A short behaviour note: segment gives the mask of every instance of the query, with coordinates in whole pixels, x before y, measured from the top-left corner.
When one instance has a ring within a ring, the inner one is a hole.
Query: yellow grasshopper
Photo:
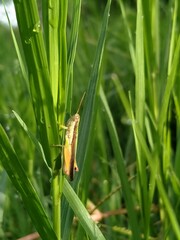
[[[78,172],[77,171],[79,170],[77,165],[76,158],[77,146],[78,138],[78,134],[80,119],[79,111],[86,93],[84,93],[79,105],[78,109],[76,113],[76,114],[69,118],[66,125],[62,128],[66,129],[65,138],[65,144],[63,148],[63,172],[69,177],[70,181],[72,181],[74,177],[74,171]]]

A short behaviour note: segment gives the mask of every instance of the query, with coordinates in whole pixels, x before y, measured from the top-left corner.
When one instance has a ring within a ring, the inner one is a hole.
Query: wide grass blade
[[[22,44],[28,72],[30,90],[35,116],[37,127],[37,133],[44,151],[46,160],[49,166],[53,171],[53,176],[51,184],[52,188],[53,214],[53,227],[59,240],[61,238],[60,197],[63,183],[62,178],[60,150],[56,148],[50,147],[54,144],[59,144],[59,140],[58,121],[62,124],[64,123],[65,109],[65,97],[66,65],[66,31],[67,1],[58,2],[56,1],[51,1],[51,3],[43,2],[45,4],[48,18],[47,25],[42,26],[38,10],[37,1],[23,0],[25,1],[14,1],[20,36]],[[43,36],[43,26],[47,35]],[[62,18],[61,20],[58,14],[60,10]],[[45,12],[45,8],[43,4],[43,9]],[[46,42],[44,39],[45,36]]]
[[[55,112],[50,84],[50,77],[46,52],[38,10],[36,1],[14,1],[19,29],[21,39],[25,57],[27,67],[29,75],[29,79],[30,91],[33,103],[38,132],[45,154],[49,167],[53,167],[54,161],[58,154],[57,149],[48,147],[51,144],[58,143],[58,135],[57,122],[55,116]]]
[[[83,179],[86,178],[86,174],[83,174],[84,170],[82,169],[86,169],[85,157],[90,146],[90,138],[93,138],[93,125],[95,122],[97,108],[98,92],[99,87],[100,83],[100,72],[105,43],[106,35],[108,24],[111,1],[112,0],[108,0],[104,13],[102,24],[101,31],[98,43],[93,66],[90,78],[84,106],[84,109],[81,120],[79,132],[79,137],[77,151],[77,161],[79,168],[79,172],[76,176],[74,180],[73,185],[74,189],[77,189],[77,186],[81,186],[80,185],[79,181],[82,174],[82,186],[84,181]],[[63,239],[67,239],[69,234],[69,230],[73,217],[73,213],[71,209],[67,209],[67,205],[63,209],[63,215],[66,216],[66,222],[64,228],[63,226],[64,232]]]
[[[111,0],[108,0],[104,14],[102,24],[101,31],[97,47],[92,70],[89,82],[89,84],[85,101],[83,115],[82,113],[82,118],[79,133],[79,141],[77,155],[77,160],[79,164],[80,168],[80,173],[77,178],[75,184],[76,186],[78,182],[82,172],[83,172],[84,159],[88,150],[89,146],[89,139],[94,135],[92,129],[93,131],[93,125],[95,121],[96,117],[98,102],[98,94],[100,83],[100,74],[103,54],[104,50],[106,35],[107,30],[110,11]],[[86,139],[86,141],[83,140]]]
[[[64,184],[63,193],[68,201],[75,214],[78,218],[79,221],[81,225],[84,229],[90,238],[90,239],[94,239],[105,240],[105,239],[103,235],[99,229],[96,224],[91,218],[91,217],[87,211],[83,204],[74,191],[66,179],[65,178]]]
[[[28,178],[10,142],[2,126],[0,126],[0,159],[4,168],[12,182],[20,194],[22,198],[24,204],[31,218],[33,223],[43,240],[47,239],[52,238],[50,239],[56,240],[57,238],[54,232],[46,214],[44,209],[38,196],[32,184]]]

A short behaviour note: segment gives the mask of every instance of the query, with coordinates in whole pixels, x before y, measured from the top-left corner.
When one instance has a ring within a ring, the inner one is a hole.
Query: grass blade
[[[121,180],[125,200],[128,211],[129,221],[133,234],[133,239],[140,239],[140,231],[138,227],[138,224],[137,217],[134,211],[135,207],[133,201],[130,188],[128,181],[127,174],[126,176],[126,171],[123,158],[122,153],[119,142],[118,137],[115,126],[109,107],[104,93],[102,89],[102,87],[100,93],[100,94],[103,107],[105,108],[105,114],[108,127],[111,138],[113,148],[114,152],[115,158],[118,159],[117,164],[118,173]]]
[[[68,201],[70,205],[82,226],[91,239],[105,240],[104,236],[103,235],[99,229],[96,224],[91,218],[89,214],[79,198],[78,197],[70,185],[67,180],[65,180],[64,185],[63,193]]]
[[[21,39],[29,75],[29,79],[30,91],[33,102],[33,107],[34,109],[37,126],[38,131],[47,161],[49,166],[53,168],[54,160],[58,156],[57,149],[53,148],[50,149],[49,145],[55,143],[59,142],[58,138],[58,134],[57,123],[55,116],[55,112],[52,95],[50,84],[50,77],[46,52],[40,21],[37,5],[36,1],[14,1],[19,29]]]
[[[50,172],[52,175],[52,171],[51,168],[49,168],[48,164],[45,157],[43,149],[40,143],[35,137],[29,130],[25,123],[15,111],[13,111],[14,114],[16,118],[24,130],[27,134],[28,136],[34,144],[40,155],[41,157],[42,155],[43,160]]]
[[[162,136],[163,132],[162,133],[163,129],[167,116],[167,112],[170,99],[170,98],[175,81],[178,68],[179,63],[180,47],[180,36],[179,36],[177,41],[175,50],[174,52],[174,56],[172,62],[171,69],[169,70],[170,72],[168,77],[166,86],[162,100],[162,104],[161,109],[159,116],[159,122],[158,120],[159,126],[158,124],[159,132],[160,136]]]
[[[42,238],[43,239],[49,239],[49,236],[51,236],[51,239],[56,240],[57,238],[54,232],[46,214],[44,209],[38,196],[33,186],[29,180],[21,165],[19,160],[14,150],[11,145],[7,136],[1,125],[0,128],[0,159],[4,168],[9,176],[9,177],[16,188],[19,192],[23,200],[25,206],[31,218],[34,225]]]
[[[108,0],[104,13],[104,15],[102,23],[101,31],[95,56],[95,58],[91,74],[87,93],[84,106],[84,110],[82,115],[80,127],[79,132],[79,137],[77,151],[77,161],[79,168],[79,172],[76,176],[73,184],[73,188],[76,189],[80,185],[79,180],[83,172],[83,168],[86,168],[85,163],[85,157],[90,146],[89,141],[90,143],[90,138],[93,137],[92,127],[95,120],[97,108],[97,98],[100,81],[99,77],[102,60],[103,53],[104,49],[106,35],[108,24],[111,1],[112,0]],[[63,215],[66,216],[66,220],[65,227],[63,227],[64,231],[63,239],[67,239],[69,234],[69,229],[72,221],[73,215],[72,211],[70,208],[68,211],[68,215],[67,212],[67,206],[63,208]],[[83,179],[87,176],[83,175],[85,176],[82,176],[82,183],[81,183],[83,186]],[[86,139],[86,141],[83,140]]]

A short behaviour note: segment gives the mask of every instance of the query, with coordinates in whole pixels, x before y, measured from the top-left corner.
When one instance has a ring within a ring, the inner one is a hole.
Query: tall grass
[[[14,42],[23,73],[26,66],[30,91],[36,122],[36,126],[38,139],[35,139],[19,116],[15,113],[16,117],[35,145],[48,168],[51,174],[51,186],[52,204],[52,214],[53,224],[52,228],[50,222],[39,198],[21,164],[2,127],[1,130],[1,152],[2,163],[12,181],[21,195],[24,203],[36,228],[43,239],[56,239],[67,238],[69,234],[69,226],[63,228],[63,232],[61,232],[61,209],[69,210],[61,204],[62,193],[63,193],[90,237],[92,238],[104,239],[103,235],[95,223],[90,219],[89,215],[67,181],[62,173],[62,164],[60,150],[52,147],[55,144],[63,144],[63,131],[59,131],[58,124],[64,126],[66,111],[71,109],[73,78],[73,65],[75,56],[78,32],[81,3],[81,1],[74,1],[73,8],[72,24],[69,47],[66,40],[67,30],[67,1],[56,2],[58,1],[43,2],[42,8],[43,26],[41,22],[36,1],[26,1],[20,2],[14,1],[18,24],[19,31],[25,59],[23,64],[21,54],[15,38]],[[84,127],[84,132],[89,132],[90,126],[93,119],[90,115],[93,113],[97,94],[98,78],[103,53],[110,6],[111,1],[108,1],[103,20],[102,25],[97,52],[87,94],[90,98],[84,108],[89,116],[87,123],[90,123]],[[71,224],[73,215],[68,215],[62,220]],[[80,155],[84,159],[85,152]],[[82,141],[80,136],[79,145]],[[14,38],[14,34],[12,30],[12,35]]]
[[[180,192],[179,171],[179,121],[180,117],[179,90],[180,23],[179,16],[180,7],[178,0],[173,0],[166,3],[157,0],[151,1],[138,0],[136,6],[131,6],[121,0],[113,3],[110,10],[111,0],[105,6],[93,1],[86,3],[76,0],[69,4],[65,1],[42,1],[42,21],[36,1],[14,1],[21,43],[15,37],[16,33],[11,30],[23,78],[20,85],[27,97],[25,107],[21,97],[19,105],[12,106],[14,119],[8,118],[10,129],[7,138],[5,119],[1,119],[2,125],[0,129],[0,159],[13,184],[18,191],[33,225],[43,239],[176,239],[180,239],[179,220],[179,196]],[[82,109],[77,151],[77,162],[80,169],[72,183],[62,173],[63,156],[61,148],[54,148],[55,144],[64,144],[64,131],[58,127],[65,124],[69,114],[76,113],[79,100],[86,90],[86,96]],[[5,194],[9,191],[8,196],[12,198],[16,208],[20,209],[20,199],[16,200],[14,190],[5,184],[7,176],[1,171],[1,187],[4,217],[15,211],[15,219],[21,230],[17,232],[11,230],[16,238],[35,230],[29,223],[24,226],[21,222],[29,222],[24,212],[18,218],[18,210],[14,210],[12,205],[5,204]],[[92,220],[84,206],[91,206],[90,215],[100,221],[99,226]],[[11,221],[7,218],[2,220],[5,231],[9,228]],[[0,235],[9,240],[6,233],[2,231]],[[32,102],[32,107],[29,101],[29,94]],[[14,144],[10,143],[15,139]],[[74,219],[74,214],[78,219]]]
[[[171,1],[167,9],[167,13],[171,7],[172,10],[171,15],[169,11],[167,19],[161,24],[159,17],[161,13],[159,3],[156,1],[152,2],[148,1],[145,2],[137,1],[137,5],[136,38],[133,46],[130,29],[127,24],[127,20],[124,6],[121,0],[119,1],[124,21],[127,27],[131,57],[134,69],[135,79],[135,99],[130,94],[129,101],[127,95],[125,95],[117,79],[113,79],[121,101],[129,118],[132,119],[132,124],[134,136],[137,158],[137,197],[141,210],[140,211],[144,238],[147,239],[153,232],[151,225],[151,208],[155,201],[159,208],[159,219],[161,222],[159,237],[165,239],[179,238],[180,234],[179,229],[179,222],[173,207],[174,202],[175,186],[179,188],[179,184],[174,174],[176,172],[173,159],[174,151],[173,143],[171,138],[175,133],[172,128],[168,127],[169,121],[173,121],[169,117],[174,114],[173,99],[175,82],[178,85],[179,72],[178,74],[180,44],[179,25],[177,14],[179,7],[177,1]],[[171,26],[168,32],[164,31],[165,26]],[[170,192],[174,192],[172,201]],[[178,120],[174,124],[178,127]],[[171,224],[171,230],[167,227]]]

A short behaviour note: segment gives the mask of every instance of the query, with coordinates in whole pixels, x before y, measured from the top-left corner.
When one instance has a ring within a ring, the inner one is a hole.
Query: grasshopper
[[[63,172],[68,176],[69,176],[70,181],[72,181],[74,177],[74,172],[79,170],[77,164],[76,159],[76,155],[78,138],[78,134],[80,119],[79,111],[86,93],[84,93],[82,97],[77,111],[76,114],[69,118],[65,127],[64,128],[66,129],[65,138],[65,144],[63,150]]]

